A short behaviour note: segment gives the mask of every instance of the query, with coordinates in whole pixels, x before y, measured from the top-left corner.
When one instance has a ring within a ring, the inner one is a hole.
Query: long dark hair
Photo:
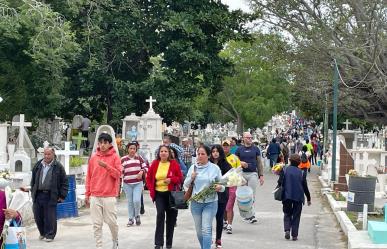
[[[172,147],[169,147],[170,151],[173,152],[174,156],[173,158],[172,155],[173,154],[170,154],[170,158],[173,159],[177,160],[178,162],[178,153],[176,149]]]
[[[161,160],[160,153],[162,147],[163,149],[163,147],[167,149],[168,153],[169,153],[168,160],[169,161],[171,160],[171,156],[170,147],[166,145],[160,145],[158,149],[157,155],[156,159],[160,161]]]
[[[211,149],[210,160],[210,161],[214,163],[214,159],[212,155],[213,150],[216,149],[219,153],[218,163],[216,164],[218,164],[223,161],[226,160],[225,153],[221,145],[215,144],[217,145],[213,145]]]

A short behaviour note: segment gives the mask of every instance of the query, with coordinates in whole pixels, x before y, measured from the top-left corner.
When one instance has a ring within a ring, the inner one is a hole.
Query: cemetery
[[[321,173],[320,180],[324,188],[322,190],[326,195],[333,211],[334,211],[344,232],[348,235],[349,248],[387,248],[387,242],[383,239],[387,237],[386,214],[386,205],[387,199],[386,190],[386,162],[387,158],[386,143],[386,131],[384,127],[378,132],[364,134],[360,129],[351,130],[348,126],[349,122],[345,121],[346,129],[338,131],[337,144],[337,155],[339,155],[336,161],[336,177],[334,181],[331,177],[332,175],[332,153],[328,150],[326,159],[321,168]]]
[[[171,248],[171,230],[176,232],[173,248],[193,249],[210,242],[217,248],[309,248],[350,249],[387,248],[387,172],[386,15],[385,1],[302,1],[223,0],[215,1],[80,1],[0,0],[0,204],[4,201],[0,216],[4,228],[0,238],[1,248],[9,249],[8,231],[19,229],[18,248],[91,248],[94,233],[97,248],[101,249],[101,223],[108,223],[114,249],[126,247],[151,248]],[[206,202],[184,197],[191,191],[197,191],[205,175],[196,173],[212,165],[216,178],[208,180],[212,191],[226,191],[225,195],[214,193]],[[245,180],[242,186],[215,186],[228,166],[237,168]],[[225,211],[208,217],[217,221],[216,229],[197,217],[195,206],[210,203]],[[183,206],[188,210],[175,208],[175,194],[184,194]],[[52,231],[43,233],[45,220],[51,220]],[[161,145],[165,145],[168,160],[161,160]],[[157,238],[166,229],[166,243]],[[212,152],[198,153],[203,145]],[[137,211],[141,191],[141,216]],[[191,183],[183,183],[191,173]],[[109,134],[105,140],[97,139],[104,134]],[[172,170],[175,160],[180,169]],[[291,193],[296,188],[303,196]],[[162,220],[167,228],[160,229]],[[105,191],[90,190],[99,187]],[[42,242],[54,242],[53,246]]]
[[[359,129],[350,129],[348,120],[345,129],[338,131],[337,140],[337,154],[335,174],[335,179],[332,179],[332,145],[326,149],[323,160],[318,163],[319,177],[322,187],[321,191],[327,198],[344,232],[348,237],[348,248],[387,248],[387,223],[385,210],[387,198],[386,173],[386,162],[387,154],[385,140],[387,131],[383,127],[379,132],[367,133]],[[29,133],[28,129],[31,125],[23,114],[15,115],[11,123],[1,123],[0,128],[1,135],[0,148],[0,166],[2,172],[9,172],[9,177],[12,182],[12,188],[16,189],[29,184],[32,166],[43,157],[42,152],[48,146],[53,146],[56,150],[56,155],[65,168],[70,184],[68,196],[63,203],[58,204],[57,212],[60,219],[78,216],[84,205],[85,179],[87,172],[87,164],[90,153],[95,153],[97,146],[96,138],[103,132],[112,135],[114,148],[118,154],[120,150],[116,142],[117,133],[110,125],[101,125],[95,126],[95,131],[90,132],[87,138],[75,127],[79,127],[83,117],[79,115],[75,116],[71,123],[65,123],[62,119],[57,117],[49,122],[41,120],[36,131]],[[202,128],[200,124],[194,129],[191,122],[180,123],[174,122],[170,125],[163,123],[163,118],[152,108],[157,102],[151,95],[146,101],[149,105],[148,111],[139,117],[132,113],[122,118],[122,146],[132,141],[138,141],[140,145],[140,153],[150,160],[155,158],[154,152],[161,143],[164,135],[170,135],[178,145],[185,138],[195,146],[199,141],[209,145],[219,144],[224,140],[232,137],[241,138],[241,134],[237,132],[237,127],[231,122],[226,124],[214,123]],[[296,118],[294,111],[290,114],[275,115],[261,128],[249,129],[253,137],[253,141],[264,150],[270,140],[278,130],[287,130],[291,129],[292,120]],[[268,159],[264,158],[265,172],[270,172]],[[328,142],[332,142],[333,132],[328,130]],[[39,140],[38,149],[34,146],[31,137],[35,143]],[[90,147],[86,148],[86,140],[90,141]],[[322,130],[322,124],[315,129]]]

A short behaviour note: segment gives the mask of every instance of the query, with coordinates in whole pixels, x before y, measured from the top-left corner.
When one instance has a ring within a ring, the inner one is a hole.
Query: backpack
[[[307,163],[308,161],[308,160],[307,156],[305,152],[302,152],[301,157],[301,162],[303,163]]]

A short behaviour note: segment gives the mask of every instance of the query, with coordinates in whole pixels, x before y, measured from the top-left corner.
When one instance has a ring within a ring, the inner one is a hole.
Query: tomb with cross
[[[153,107],[153,103],[157,102],[156,101],[156,99],[153,99],[151,95],[148,100],[147,98],[146,101],[147,102],[148,102],[150,106],[148,112],[154,112]]]
[[[347,118],[345,122],[342,123],[345,124],[346,127],[345,130],[349,130],[349,125],[353,124],[351,123]]]
[[[30,154],[26,152],[25,142],[27,142],[28,143],[29,153],[32,148],[33,150],[33,155],[35,155],[35,152],[31,142],[28,137],[25,127],[31,127],[33,123],[29,122],[25,122],[25,118],[23,113],[19,115],[19,120],[17,121],[13,121],[11,126],[18,127],[19,130],[17,146],[16,152],[14,153],[12,157],[10,155],[10,171],[13,172],[29,172],[31,169],[31,158]],[[10,154],[14,152],[9,152]]]

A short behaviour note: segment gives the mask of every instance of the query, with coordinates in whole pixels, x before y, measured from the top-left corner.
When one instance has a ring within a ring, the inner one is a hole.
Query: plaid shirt
[[[187,164],[187,163],[191,164],[192,162],[192,156],[194,153],[194,151],[192,147],[190,146],[186,147],[183,147],[184,151],[183,160],[184,158],[184,163]]]

